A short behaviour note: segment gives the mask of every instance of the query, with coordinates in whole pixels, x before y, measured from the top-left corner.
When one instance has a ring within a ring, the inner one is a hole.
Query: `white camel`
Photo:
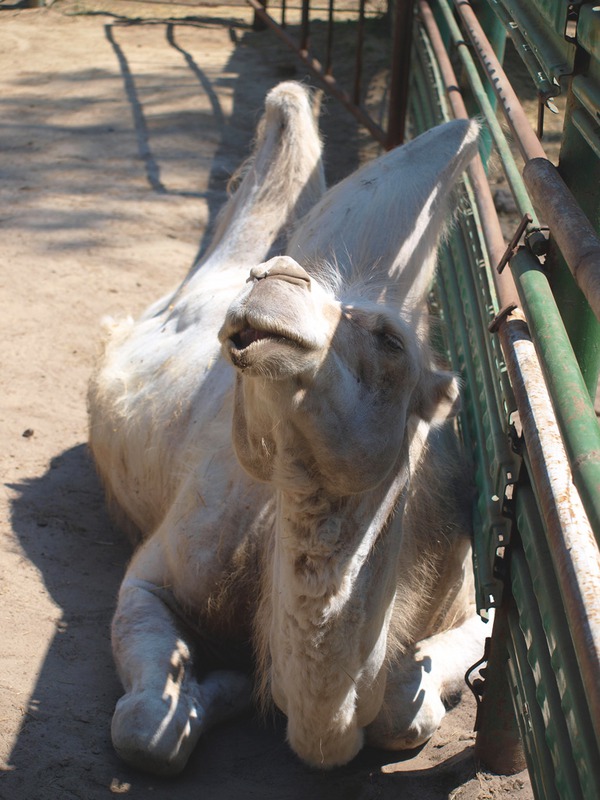
[[[160,774],[175,774],[184,767],[200,735],[216,722],[240,712],[251,700],[253,686],[263,703],[273,702],[286,714],[288,743],[303,761],[321,768],[344,764],[355,756],[365,741],[391,749],[413,748],[430,738],[444,716],[444,698],[460,688],[465,669],[481,655],[485,629],[473,611],[469,486],[452,419],[459,397],[454,376],[435,367],[428,349],[426,300],[453,185],[476,150],[477,125],[460,121],[445,124],[372,162],[324,194],[320,142],[306,89],[289,81],[270,91],[255,150],[237,191],[226,204],[205,262],[190,273],[179,289],[150,308],[137,322],[109,323],[105,351],[89,391],[91,449],[112,504],[139,543],[122,584],[112,630],[114,657],[126,693],[117,704],[112,726],[113,745],[125,761]],[[252,681],[246,665],[246,644],[253,651]]]

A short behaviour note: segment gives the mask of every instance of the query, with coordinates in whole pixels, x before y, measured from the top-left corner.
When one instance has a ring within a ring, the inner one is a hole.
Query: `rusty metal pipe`
[[[334,0],[329,0],[328,5],[327,39],[326,48],[326,55],[325,72],[329,77],[332,73],[333,43],[334,19]]]
[[[597,739],[600,742],[600,600],[600,552],[593,532],[568,467],[568,460],[533,343],[525,323],[514,320],[501,325],[499,334],[520,417],[536,494],[556,572]]]
[[[556,168],[545,158],[534,158],[526,164],[523,173],[523,177],[534,203],[539,210],[544,220],[548,224],[570,270],[596,316],[600,321],[600,238],[570,192]]]
[[[454,0],[454,4],[462,20],[465,29],[474,47],[480,62],[486,72],[524,160],[547,157],[544,150],[528,120],[524,110],[505,73],[503,68],[477,19],[469,0]]]
[[[301,13],[301,40],[300,47],[301,51],[307,51],[309,46],[310,9],[309,4],[310,0],[302,0]]]
[[[506,248],[502,232],[481,158],[478,154],[467,169],[472,182],[474,193],[488,255],[493,266],[499,264]],[[456,76],[429,3],[424,0],[419,0],[418,10],[430,40],[431,46],[437,60],[449,103],[456,118],[469,119]],[[499,275],[494,269],[493,274],[499,302],[501,308],[518,305],[518,296],[512,275],[506,270]]]

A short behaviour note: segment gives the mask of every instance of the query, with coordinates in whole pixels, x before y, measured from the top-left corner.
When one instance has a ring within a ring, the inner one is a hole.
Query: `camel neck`
[[[329,742],[332,752],[324,755],[327,761],[342,763],[356,752],[362,740],[362,728],[372,720],[380,703],[385,684],[384,669],[387,634],[395,593],[406,475],[394,476],[368,498],[359,496],[333,499],[318,493],[311,498],[279,491],[270,601],[270,682],[273,699],[288,717],[288,738],[307,760],[318,758],[311,750],[315,741]],[[336,721],[336,733],[331,728],[331,719]]]

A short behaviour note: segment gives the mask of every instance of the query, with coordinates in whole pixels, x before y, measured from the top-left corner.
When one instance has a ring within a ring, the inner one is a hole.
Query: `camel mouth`
[[[286,348],[291,347],[298,350],[310,349],[309,344],[298,337],[288,332],[271,330],[246,326],[237,330],[231,331],[227,337],[227,350],[233,362],[237,365],[241,363],[248,364],[248,357],[253,359],[260,356],[261,351],[265,350],[265,354],[273,348],[278,349],[282,346]]]
[[[297,361],[293,354],[305,354],[314,349],[314,345],[302,337],[285,330],[271,329],[260,327],[254,327],[246,320],[242,326],[236,326],[225,332],[221,340],[224,354],[235,367],[242,370],[259,370],[265,369],[270,373],[278,373],[282,363],[286,364],[286,370]]]
[[[229,336],[229,340],[237,351],[243,351],[254,343],[268,340],[275,341],[281,341],[287,339],[287,337],[275,334],[271,332],[250,327],[246,327],[235,333]]]

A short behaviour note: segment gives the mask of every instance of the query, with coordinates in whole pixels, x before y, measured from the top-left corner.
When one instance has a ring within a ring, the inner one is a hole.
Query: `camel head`
[[[371,300],[337,298],[289,256],[275,257],[251,271],[246,288],[231,305],[219,335],[224,355],[237,370],[233,436],[238,458],[247,471],[260,480],[270,480],[284,488],[313,490],[315,482],[333,495],[357,494],[375,487],[395,467],[402,454],[409,416],[430,420],[447,415],[455,405],[457,390],[453,375],[433,368],[422,342],[397,309]]]
[[[477,150],[478,124],[457,119],[431,131],[369,163],[328,191],[299,224],[288,244],[288,255],[277,257],[252,270],[247,285],[228,310],[220,335],[223,353],[237,370],[233,432],[239,462],[254,476],[294,490],[320,488],[335,495],[357,494],[378,485],[401,462],[410,430],[419,418],[433,422],[456,410],[457,386],[451,374],[435,369],[427,348],[427,295],[435,270],[437,245],[446,223],[454,184]]]

